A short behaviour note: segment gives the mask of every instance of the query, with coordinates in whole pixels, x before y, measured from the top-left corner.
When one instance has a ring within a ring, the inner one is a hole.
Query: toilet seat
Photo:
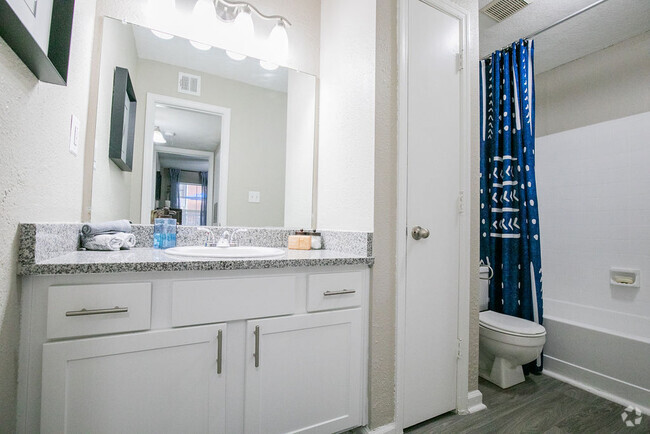
[[[522,337],[536,337],[545,336],[546,332],[544,327],[532,321],[507,315],[492,311],[484,311],[479,313],[479,325],[484,328],[508,335]]]

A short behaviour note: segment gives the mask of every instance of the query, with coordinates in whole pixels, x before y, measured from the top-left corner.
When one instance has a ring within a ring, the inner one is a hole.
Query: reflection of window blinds
[[[178,87],[178,92],[198,96],[200,96],[201,90],[201,77],[183,72],[179,72]]]

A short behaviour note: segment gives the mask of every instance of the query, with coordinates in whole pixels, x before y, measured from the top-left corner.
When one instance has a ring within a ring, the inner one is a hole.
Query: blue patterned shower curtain
[[[539,221],[535,174],[535,126],[533,68],[533,40],[520,40],[507,49],[494,52],[490,58],[480,62],[481,93],[480,222],[480,247],[481,261],[494,269],[494,275],[490,282],[489,309],[498,312],[542,323],[542,286]],[[541,358],[523,368],[535,372],[541,371]]]

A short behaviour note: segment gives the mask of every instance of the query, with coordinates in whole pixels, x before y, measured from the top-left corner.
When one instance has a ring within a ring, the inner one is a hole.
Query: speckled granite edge
[[[323,249],[363,257],[361,258],[345,258],[236,261],[187,262],[177,263],[158,262],[148,263],[119,263],[101,262],[89,264],[43,264],[42,262],[77,251],[80,247],[79,238],[82,223],[20,223],[20,240],[18,256],[19,275],[45,274],[108,273],[112,272],[147,271],[216,270],[295,267],[322,265],[372,264],[372,232],[322,231]],[[247,229],[236,236],[243,245],[254,245],[262,247],[287,247],[288,236],[295,231],[289,229],[275,228],[206,227],[218,238],[226,229],[231,233],[238,229]],[[202,245],[206,239],[206,234],[195,227],[178,227],[177,246]],[[136,248],[151,248],[153,244],[153,225],[132,225],[132,230],[137,240]]]
[[[19,266],[19,275],[51,275],[74,274],[92,274],[126,272],[158,272],[226,270],[259,269],[332,266],[359,265],[373,266],[374,258],[365,257],[363,258],[329,258],[307,259],[279,259],[235,261],[229,260],[199,261],[169,262],[116,263],[68,264],[33,264]]]

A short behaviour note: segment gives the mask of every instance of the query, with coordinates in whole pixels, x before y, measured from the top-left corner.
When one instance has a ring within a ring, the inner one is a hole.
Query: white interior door
[[[457,68],[461,37],[461,23],[459,19],[420,0],[409,0],[407,42],[408,47],[407,122],[407,217],[405,312],[403,426],[411,426],[456,408],[457,333],[460,241],[460,220],[458,212],[458,201],[461,185],[461,74]],[[430,231],[430,236],[416,240],[411,233],[416,225]]]

